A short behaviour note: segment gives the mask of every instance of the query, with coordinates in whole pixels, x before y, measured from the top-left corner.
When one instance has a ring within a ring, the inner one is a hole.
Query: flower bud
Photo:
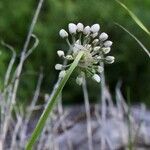
[[[100,28],[100,25],[99,24],[95,24],[91,26],[91,31],[94,33],[99,32]]]
[[[97,56],[96,58],[97,60],[101,60],[103,58],[101,56]]]
[[[107,56],[105,59],[107,63],[111,64],[114,63],[115,57],[113,56]]]
[[[72,55],[67,55],[66,58],[68,60],[73,60],[73,59]]]
[[[70,35],[71,34],[76,34],[77,28],[77,26],[73,23],[69,23],[68,27]]]
[[[91,37],[94,38],[98,35],[98,32],[96,32],[92,34]]]
[[[104,31],[103,33],[101,33],[99,37],[100,41],[104,41],[108,39],[108,33],[107,35]]]
[[[66,76],[66,72],[67,71],[63,70],[61,72],[60,70],[59,77],[60,78],[64,78],[65,74]]]
[[[100,49],[100,46],[95,46],[97,47],[93,47],[95,48],[92,50],[97,51]]]
[[[83,77],[78,76],[76,79],[76,83],[79,85],[82,85],[83,81]]]
[[[84,34],[86,35],[90,34],[91,30],[90,26],[86,26],[83,31]]]
[[[98,66],[98,70],[97,68],[98,73],[102,73],[104,70],[104,68],[100,66]]]
[[[62,70],[63,66],[62,64],[56,64],[55,67],[56,70]]]
[[[92,43],[92,44],[97,45],[99,41],[99,39],[94,39]]]
[[[63,29],[62,28],[59,32],[60,37],[63,38],[67,38],[68,37],[68,33]]]
[[[106,41],[104,44],[105,47],[108,47],[112,46],[113,42],[111,41]]]
[[[101,80],[99,75],[98,74],[94,74],[92,77],[92,79],[93,79],[97,82],[99,83]]]
[[[60,50],[59,51],[58,49],[57,54],[59,57],[63,57],[64,55],[64,51]]]
[[[83,32],[84,28],[84,25],[82,23],[78,23],[77,26],[77,31],[79,32]]]
[[[109,47],[103,47],[102,50],[104,53],[104,54],[108,54],[110,52],[111,48]]]

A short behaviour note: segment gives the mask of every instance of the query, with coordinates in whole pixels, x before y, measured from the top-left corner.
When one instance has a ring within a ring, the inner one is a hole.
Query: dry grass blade
[[[16,57],[16,53],[14,49],[11,45],[8,44],[3,41],[1,41],[1,44],[7,48],[12,52],[12,56],[10,61],[5,75],[4,86],[6,87],[9,81],[10,75],[15,61]]]

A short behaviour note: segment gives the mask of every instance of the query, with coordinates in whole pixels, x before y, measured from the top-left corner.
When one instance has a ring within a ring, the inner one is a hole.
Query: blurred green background
[[[19,89],[18,97],[19,101],[25,101],[30,102],[34,91],[38,76],[41,67],[43,67],[44,79],[42,86],[42,90],[40,95],[41,101],[44,96],[44,93],[51,93],[54,84],[57,80],[58,72],[54,70],[54,66],[58,61],[61,62],[57,57],[56,52],[59,49],[65,49],[66,45],[65,41],[61,40],[58,34],[60,29],[63,28],[67,29],[67,25],[70,21],[76,23],[81,22],[86,25],[90,25],[94,23],[100,23],[101,27],[101,31],[105,31],[110,35],[110,39],[114,42],[111,54],[112,53],[116,58],[116,62],[112,65],[106,67],[106,80],[112,93],[114,94],[116,84],[118,80],[123,80],[123,85],[122,89],[125,96],[126,94],[126,89],[130,87],[131,98],[132,102],[136,103],[143,102],[150,106],[150,63],[149,59],[136,42],[126,33],[114,24],[114,22],[118,22],[129,30],[138,37],[145,46],[150,50],[150,39],[134,22],[128,15],[126,11],[121,8],[114,0],[45,0],[42,10],[34,31],[40,41],[40,43],[35,51],[25,63],[23,72],[21,78],[21,83]],[[0,0],[0,39],[12,45],[17,50],[17,58],[16,65],[17,65],[22,47],[33,15],[38,2],[37,0]],[[146,26],[150,29],[150,0],[124,0],[123,2],[141,19]],[[81,88],[77,85],[75,83],[74,77],[72,76],[64,90],[64,102],[81,102],[83,99]],[[11,53],[5,47],[0,46],[0,50],[2,53],[0,56],[0,87],[4,86],[3,85],[4,74],[11,56]],[[89,81],[88,84],[89,84],[88,88],[91,102],[99,97],[100,90],[97,83]]]

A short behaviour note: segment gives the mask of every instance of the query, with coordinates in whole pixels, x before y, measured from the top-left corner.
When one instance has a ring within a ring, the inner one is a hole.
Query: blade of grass
[[[138,26],[150,36],[150,32],[141,21],[131,10],[127,8],[127,6],[118,0],[114,0],[123,7],[128,13],[136,23]]]
[[[57,99],[62,90],[69,78],[72,73],[77,66],[83,54],[83,51],[80,51],[77,56],[76,58],[68,70],[65,76],[61,81],[59,85],[52,98],[50,99],[49,99],[48,103],[39,120],[31,136],[31,137],[28,142],[26,146],[26,150],[32,150],[32,148],[41,132],[44,127],[45,124],[47,119],[48,119],[49,115],[52,111],[57,101]]]
[[[150,53],[148,49],[141,43],[143,42],[139,42],[141,41],[137,39],[139,38],[136,37],[129,31],[124,27],[121,25],[117,23],[114,23],[126,32],[134,39],[136,40],[136,41],[142,48],[149,57],[150,59]]]

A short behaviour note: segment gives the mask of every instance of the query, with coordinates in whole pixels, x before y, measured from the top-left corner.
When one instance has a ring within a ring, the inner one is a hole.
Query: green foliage
[[[97,22],[101,24],[101,31],[105,31],[110,34],[110,38],[114,43],[112,52],[116,59],[116,63],[110,66],[106,66],[106,79],[113,93],[116,82],[121,78],[123,81],[123,88],[130,87],[131,91],[131,100],[138,101],[144,101],[150,104],[148,101],[150,98],[150,80],[149,76],[150,72],[150,61],[140,49],[141,49],[135,41],[127,34],[114,25],[114,22],[118,22],[134,34],[149,50],[149,38],[137,26],[125,11],[113,0],[105,1],[107,0],[63,0],[45,0],[42,11],[34,32],[40,40],[40,44],[35,51],[26,62],[20,87],[19,98],[24,99],[26,97],[31,95],[37,79],[37,75],[42,65],[45,76],[42,91],[46,92],[46,91],[50,92],[56,80],[58,74],[54,69],[54,65],[57,60],[56,51],[61,48],[66,49],[66,46],[63,41],[59,39],[58,33],[60,29],[65,27],[70,22],[82,22],[86,24],[91,24]],[[37,1],[25,0],[17,1],[19,0],[0,0],[0,7],[1,16],[0,23],[0,39],[2,39],[16,48],[19,60],[19,53],[21,50],[34,10],[37,5]],[[150,0],[125,0],[122,2],[129,7],[148,27],[150,26],[149,17]],[[2,55],[0,55],[0,86],[2,86],[2,82],[6,68],[10,58],[10,53],[0,45],[0,51],[2,51]],[[69,101],[78,99],[82,101],[80,90],[74,90],[75,82],[73,83],[69,83],[68,86],[64,92],[64,100]],[[91,90],[96,86],[91,83],[89,88],[92,99],[95,99],[98,94],[99,90]],[[67,89],[67,88],[69,88],[69,94]]]

